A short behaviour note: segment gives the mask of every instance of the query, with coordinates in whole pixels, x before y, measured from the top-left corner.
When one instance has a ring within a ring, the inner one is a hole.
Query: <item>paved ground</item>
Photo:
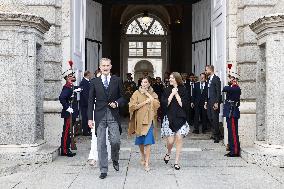
[[[246,163],[242,158],[228,158],[223,156],[225,153],[225,147],[221,144],[214,144],[211,140],[207,140],[208,135],[197,136],[192,134],[185,139],[181,163],[181,170],[177,171],[173,169],[173,160],[167,166],[162,160],[165,153],[165,148],[163,140],[158,141],[152,148],[151,165],[151,170],[149,173],[145,172],[139,162],[140,158],[138,148],[133,145],[133,138],[129,139],[123,134],[119,173],[114,171],[111,162],[109,165],[109,172],[108,177],[104,180],[98,179],[99,173],[98,168],[91,167],[87,162],[87,159],[90,148],[90,137],[80,137],[78,141],[78,155],[73,158],[59,157],[52,163],[39,165],[23,166],[19,172],[8,176],[0,177],[0,189],[6,189],[13,188],[20,189],[24,188],[33,189],[37,189],[46,188],[51,189],[55,188],[62,189],[66,188],[77,189],[83,188],[84,189],[109,189],[113,188],[118,189],[146,189],[151,188],[174,189],[178,188],[207,189],[221,189],[236,188],[241,189],[245,188],[249,189],[256,188],[270,188],[276,189],[284,188],[284,169],[261,167]]]

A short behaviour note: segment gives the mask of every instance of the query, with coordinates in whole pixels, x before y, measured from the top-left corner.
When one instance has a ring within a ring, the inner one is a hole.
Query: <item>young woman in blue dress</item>
[[[150,84],[151,78],[147,76],[142,78],[141,85],[138,90],[135,91],[130,99],[129,105],[130,119],[129,123],[128,134],[131,135],[135,134],[136,136],[135,145],[139,145],[141,156],[141,163],[146,171],[150,170],[149,164],[150,154],[150,148],[152,144],[155,144],[155,140],[154,136],[156,135],[157,119],[157,111],[160,106],[160,103],[158,99],[158,95],[154,91]]]

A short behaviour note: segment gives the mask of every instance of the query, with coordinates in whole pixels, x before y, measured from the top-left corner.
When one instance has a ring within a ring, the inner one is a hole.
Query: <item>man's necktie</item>
[[[103,83],[105,88],[107,89],[108,87],[108,82],[107,77],[106,75],[104,82]]]

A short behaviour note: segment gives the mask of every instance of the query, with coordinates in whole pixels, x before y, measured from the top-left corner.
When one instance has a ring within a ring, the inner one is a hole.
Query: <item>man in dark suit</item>
[[[191,73],[188,75],[187,73],[183,73],[182,76],[184,85],[186,88],[187,89],[190,102],[191,103],[193,99],[193,94],[195,79],[195,77],[193,73]],[[189,125],[193,126],[194,120],[194,108],[190,106],[190,105],[189,103],[188,113],[189,117],[188,115],[188,121]]]
[[[82,123],[83,135],[86,136],[90,136],[91,134],[90,129],[88,126],[88,116],[87,118],[88,102],[90,86],[91,72],[89,71],[85,71],[84,74],[84,76],[79,86],[81,89],[82,90],[80,94],[80,110],[82,118]]]
[[[205,103],[207,100],[207,93],[208,95],[207,89],[208,87],[206,81],[206,77],[205,73],[201,73],[200,76],[200,82],[195,83],[194,89],[193,92],[193,96],[191,105],[192,109],[194,106],[194,128],[193,133],[198,134],[199,134],[199,120],[203,121],[202,122],[202,134],[203,132],[204,134],[207,129],[207,111],[204,107]]]
[[[205,71],[208,77],[208,97],[206,105],[208,118],[210,123],[213,130],[213,135],[212,137],[214,141],[214,143],[219,143],[219,140],[221,140],[221,134],[219,126],[219,115],[220,111],[221,93],[221,83],[220,78],[216,75],[214,73],[214,66],[212,65],[208,65],[205,67]]]
[[[95,129],[97,137],[97,145],[99,165],[101,174],[100,174],[99,178],[103,179],[106,178],[108,170],[108,155],[106,143],[106,130],[108,127],[109,138],[111,146],[111,157],[113,162],[113,166],[116,171],[119,171],[119,161],[120,139],[121,129],[119,117],[119,106],[121,107],[125,102],[124,97],[122,80],[118,77],[109,73],[112,67],[110,59],[106,58],[102,58],[100,61],[100,69],[102,74],[100,77],[93,79],[90,84],[90,88],[88,106],[88,124],[90,128],[93,128],[93,108],[95,102],[95,109],[94,113],[95,117]]]

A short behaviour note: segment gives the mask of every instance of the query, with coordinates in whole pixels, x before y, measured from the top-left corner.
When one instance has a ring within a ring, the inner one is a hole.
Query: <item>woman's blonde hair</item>
[[[180,73],[176,72],[172,72],[171,74],[171,76],[172,74],[175,79],[178,85],[183,85],[183,81],[181,76]]]

